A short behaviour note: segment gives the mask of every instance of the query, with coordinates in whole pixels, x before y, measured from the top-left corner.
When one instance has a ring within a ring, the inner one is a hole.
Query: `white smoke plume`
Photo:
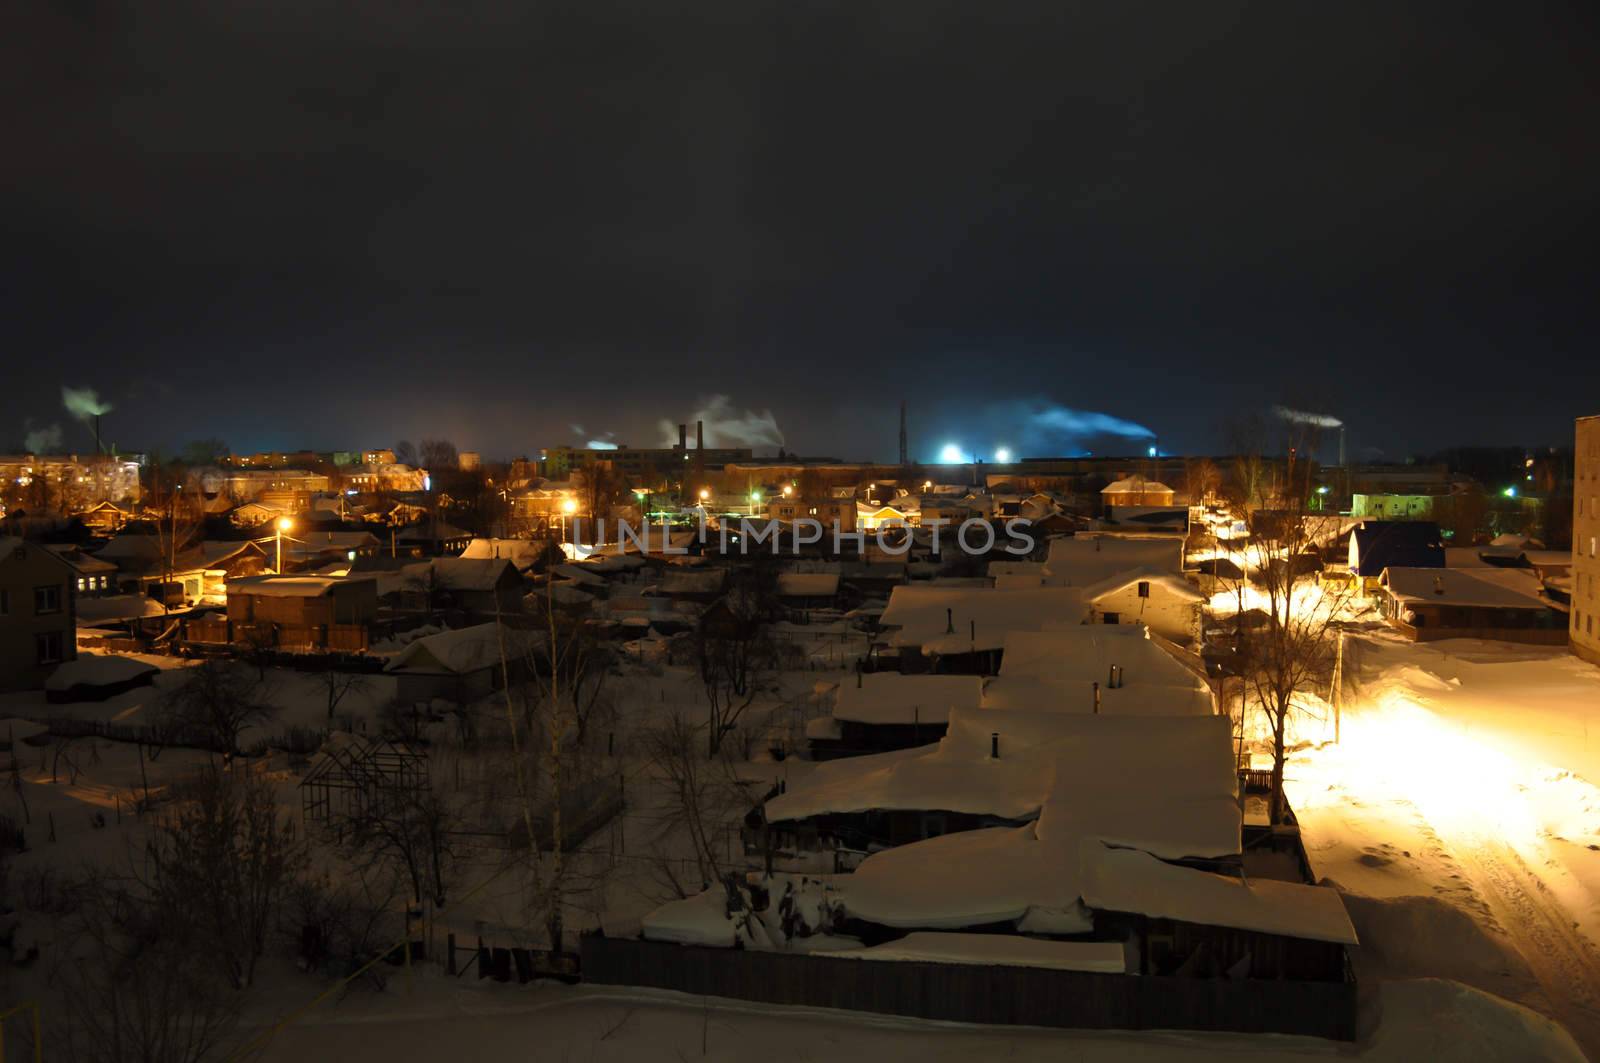
[[[687,419],[690,446],[694,441],[694,423],[703,421],[705,446],[710,447],[782,447],[786,441],[771,410],[735,410],[726,394],[699,398],[696,409]],[[676,446],[678,423],[668,418],[659,421],[664,447]]]
[[[613,450],[620,449],[615,441],[615,433],[608,431],[601,436],[594,438],[587,438],[585,442],[586,449],[595,450]],[[576,423],[570,423],[573,434],[581,438],[588,435],[583,425]]]
[[[25,451],[30,454],[43,454],[57,451],[63,446],[64,436],[60,425],[53,423],[47,427],[36,429],[29,428],[24,439]]]
[[[86,422],[96,416],[111,412],[113,408],[112,403],[101,401],[95,389],[91,388],[78,389],[62,386],[62,401],[65,408],[76,418]]]
[[[1281,418],[1292,422],[1326,428],[1338,428],[1343,426],[1343,422],[1339,419],[1328,415],[1293,409],[1279,405],[1272,408],[1275,415]]]

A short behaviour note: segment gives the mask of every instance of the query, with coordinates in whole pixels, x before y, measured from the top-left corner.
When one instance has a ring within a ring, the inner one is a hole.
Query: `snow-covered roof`
[[[1147,717],[958,709],[951,713],[947,734],[937,745],[824,763],[766,804],[770,821],[800,820],[823,814],[891,810],[953,811],[1019,821],[1036,817],[1039,838],[1094,837],[1111,844],[1133,845],[1167,858],[1238,853],[1240,820],[1228,719],[1218,716],[1171,717],[1154,726]],[[998,735],[1000,758],[990,757],[993,736]]]
[[[544,544],[522,539],[474,538],[459,556],[464,559],[508,559],[520,570],[524,570],[536,564],[544,552]]]
[[[791,597],[831,597],[837,594],[840,578],[838,572],[785,572],[778,575],[777,591],[780,596]]]
[[[1172,538],[1130,538],[1099,535],[1066,537],[1051,539],[1045,566],[1052,584],[1079,587],[1094,586],[1121,574],[1134,571],[1163,571],[1181,575],[1182,557],[1182,542]]]
[[[602,587],[606,585],[606,580],[594,571],[594,566],[568,563],[554,566],[552,571],[557,575],[572,582],[589,586]]]
[[[159,602],[143,594],[125,594],[121,595],[80,597],[76,602],[76,619],[79,627],[163,615],[166,611]]]
[[[228,593],[261,597],[298,598],[320,597],[343,585],[359,582],[372,582],[371,577],[342,578],[316,575],[299,575],[283,576],[269,575],[227,581],[226,588]]]
[[[45,689],[49,691],[65,691],[79,686],[98,687],[124,682],[157,673],[159,669],[155,666],[130,657],[87,653],[80,653],[77,658],[60,664],[45,681]]]
[[[980,676],[938,675],[877,672],[842,681],[839,686],[833,713],[833,719],[870,724],[945,723],[952,709],[976,709],[982,701],[984,682]]]
[[[311,531],[296,533],[294,542],[285,536],[285,551],[292,550],[297,554],[318,553],[332,550],[371,549],[380,545],[378,540],[372,533],[359,531]]]
[[[690,897],[668,902],[646,915],[642,921],[642,933],[645,938],[656,941],[732,948],[737,938],[736,925],[728,918],[726,894],[721,888],[713,888]]]
[[[430,582],[439,589],[451,591],[490,591],[502,585],[502,581],[509,583],[516,575],[516,567],[510,560],[502,558],[439,557],[404,568],[402,572],[407,588],[413,590]]]
[[[1445,568],[1387,568],[1379,581],[1397,601],[1454,606],[1538,610],[1550,608],[1547,603],[1528,593],[1481,578],[1477,571]]]
[[[986,681],[982,704],[983,709],[1091,714],[1097,711],[1093,681],[1084,679],[1056,680],[1027,676],[1001,676]],[[1214,713],[1213,697],[1204,687],[1156,686],[1132,684],[1119,688],[1110,688],[1104,675],[1099,679],[1099,712],[1108,715],[1137,716],[1204,716]]]
[[[534,633],[487,623],[442,632],[410,642],[385,665],[384,671],[392,673],[463,674],[501,665],[502,649],[507,658],[514,658],[530,650],[536,640]]]
[[[1156,569],[1143,568],[1117,574],[1099,582],[1082,588],[1084,596],[1090,602],[1121,592],[1138,583],[1148,582],[1153,589],[1160,587],[1164,595],[1192,603],[1206,602],[1207,598],[1179,575]]]
[[[152,560],[162,557],[163,548],[160,537],[155,535],[130,533],[115,536],[96,552],[97,556],[113,560],[123,559],[130,560]]]
[[[1095,909],[1128,912],[1210,926],[1220,926],[1348,945],[1358,944],[1357,936],[1338,892],[1332,888],[1266,879],[1246,880],[1166,863],[1134,849],[1100,849],[1085,861],[1081,893],[1084,903]]]
[[[911,584],[893,587],[888,606],[880,621],[883,626],[898,629],[888,637],[892,646],[919,648],[928,653],[955,653],[1001,648],[1009,631],[1041,629],[1049,622],[1081,623],[1087,612],[1080,591],[1053,587],[1004,590],[994,588]]]
[[[829,952],[832,958],[871,960],[945,963],[993,966],[1030,967],[1123,974],[1127,967],[1126,947],[1122,942],[1061,941],[1012,935],[921,931],[908,934],[903,938],[868,948]]]
[[[1101,491],[1102,495],[1114,495],[1154,492],[1161,492],[1172,493],[1174,489],[1158,481],[1148,480],[1140,476],[1131,476],[1116,481],[1105,486]]]

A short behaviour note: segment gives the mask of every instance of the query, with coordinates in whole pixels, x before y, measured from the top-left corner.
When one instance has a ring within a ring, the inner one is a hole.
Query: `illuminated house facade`
[[[1574,473],[1574,504],[1572,586],[1569,636],[1572,652],[1593,663],[1600,664],[1600,415],[1578,418],[1576,425]]]

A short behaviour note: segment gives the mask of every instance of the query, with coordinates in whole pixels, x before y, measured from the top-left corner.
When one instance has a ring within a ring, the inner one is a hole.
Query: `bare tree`
[[[402,439],[394,446],[395,463],[411,466],[416,466],[420,464],[416,447],[408,440]]]
[[[268,690],[259,677],[232,661],[211,659],[189,668],[183,681],[163,695],[160,714],[164,725],[177,729],[198,731],[210,737],[228,761],[240,753],[239,737],[248,728],[271,718],[277,710],[270,703]]]
[[[431,471],[442,471],[456,468],[459,462],[457,449],[453,442],[442,439],[422,439],[418,454],[421,466]]]
[[[667,783],[667,802],[660,812],[661,823],[668,831],[682,829],[690,839],[701,882],[697,884],[684,882],[667,861],[658,859],[657,878],[682,897],[722,879],[725,868],[719,856],[719,842],[724,834],[751,805],[726,756],[701,756],[701,728],[676,715],[644,735],[644,748],[653,774]]]
[[[231,1044],[239,1003],[238,993],[217,977],[187,924],[174,913],[160,908],[122,882],[96,876],[79,893],[82,903],[63,923],[61,958],[51,973],[51,981],[61,988],[67,1020],[57,1026],[52,1055],[86,1063],[197,1063],[218,1058]]]
[[[171,913],[183,913],[216,956],[236,989],[249,987],[285,891],[305,862],[305,852],[289,819],[281,818],[270,786],[246,776],[214,771],[203,772],[170,812],[161,818],[145,846],[145,886],[156,904]]]
[[[383,869],[409,886],[410,896],[418,901],[429,899],[437,906],[444,906],[456,856],[451,841],[459,820],[446,800],[431,784],[408,789],[388,789],[373,793],[370,800],[342,816],[337,826],[352,853],[368,868]]]
[[[1306,500],[1315,466],[1292,456],[1306,441],[1289,445],[1282,465],[1254,450],[1236,455],[1232,481],[1224,488],[1235,515],[1244,519],[1252,536],[1234,589],[1238,604],[1235,638],[1238,670],[1243,680],[1246,699],[1265,713],[1273,754],[1269,812],[1272,823],[1281,823],[1284,814],[1283,781],[1290,718],[1301,709],[1296,700],[1330,678],[1337,650],[1339,622],[1354,593],[1350,582],[1320,579],[1321,551],[1333,542],[1340,528],[1337,517],[1307,512]],[[1259,613],[1257,622],[1247,625],[1243,621],[1247,602]],[[1261,443],[1259,435],[1246,444]]]
[[[766,597],[758,587],[759,575],[746,580],[737,580],[735,587],[701,616],[693,641],[695,657],[708,705],[707,747],[710,758],[718,754],[724,738],[739,725],[741,718],[768,686],[776,657],[775,645],[766,630]]]
[[[349,695],[354,694],[360,695],[368,692],[372,686],[370,678],[364,673],[342,671],[330,665],[320,674],[321,686],[326,696],[327,720],[332,721],[336,710],[341,702]]]

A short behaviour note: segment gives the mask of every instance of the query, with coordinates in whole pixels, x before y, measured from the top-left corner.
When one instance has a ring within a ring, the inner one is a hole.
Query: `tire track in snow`
[[[1576,928],[1570,916],[1512,846],[1496,839],[1476,835],[1460,839],[1462,844],[1452,847],[1465,874],[1536,977],[1553,1013],[1591,1058],[1600,1059],[1600,951]]]

